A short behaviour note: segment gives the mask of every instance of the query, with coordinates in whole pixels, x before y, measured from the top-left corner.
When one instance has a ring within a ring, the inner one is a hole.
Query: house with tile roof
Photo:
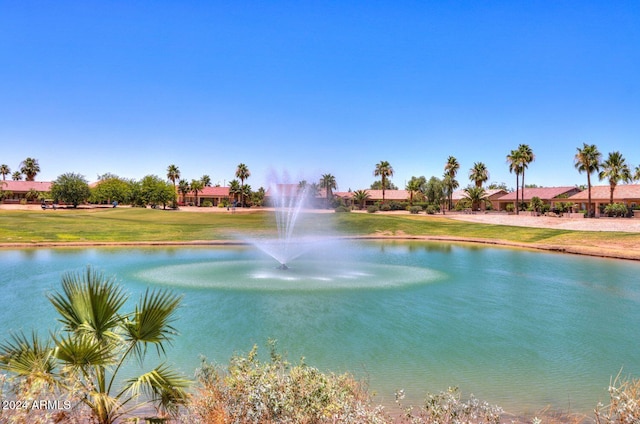
[[[183,201],[186,204],[190,204],[200,206],[206,201],[210,201],[213,206],[218,206],[222,201],[230,199],[230,192],[229,187],[204,187],[203,190],[198,191],[196,204],[196,194],[192,191],[186,194]]]
[[[39,193],[50,193],[52,182],[34,181],[26,181],[2,180],[0,183],[0,191],[3,193],[2,198],[2,203],[19,203],[22,201],[26,201],[29,193],[35,191]],[[28,201],[32,203],[39,203],[41,195]]]
[[[640,184],[619,184],[614,188],[613,199],[613,203],[623,203],[629,210],[640,209]],[[609,204],[611,195],[610,189],[610,185],[591,186],[591,194],[592,210],[595,211],[595,216],[600,216],[604,214],[603,210],[605,206]],[[588,201],[588,190],[584,190],[569,197],[568,201],[578,204],[578,210],[586,210]]]
[[[409,191],[405,190],[390,190],[385,190],[384,199],[387,202],[405,202],[409,200]],[[366,207],[382,201],[382,190],[365,189],[365,190],[369,195],[364,206]],[[349,191],[350,192],[335,192],[334,196],[338,197],[344,200],[347,205],[353,205],[353,192]]]
[[[567,202],[569,197],[580,192],[580,189],[574,186],[565,186],[561,187],[544,187],[520,189],[517,191],[519,204],[529,204],[534,196],[541,199],[544,204],[550,205],[550,209],[554,209],[556,202]],[[512,203],[515,207],[516,197],[516,191],[514,191],[498,198],[494,205],[496,210],[506,210],[506,206]]]
[[[488,199],[493,209],[498,209],[496,201],[503,196],[507,194],[507,191],[500,189],[491,189],[485,190]],[[452,193],[452,209],[455,209],[457,205],[462,199],[466,199],[468,197],[466,192],[463,190],[457,190]],[[484,203],[480,206],[484,208]]]

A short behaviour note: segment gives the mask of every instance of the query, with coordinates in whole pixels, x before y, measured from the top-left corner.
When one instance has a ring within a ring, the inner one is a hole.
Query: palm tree
[[[525,179],[525,171],[528,167],[529,164],[535,160],[535,156],[531,148],[526,144],[520,144],[518,147],[518,152],[520,153],[522,180],[521,184],[522,188],[522,195],[524,199]]]
[[[386,178],[391,177],[394,175],[394,171],[392,167],[388,161],[382,161],[375,165],[374,176],[381,176],[382,194],[382,200],[384,203],[385,197]]]
[[[211,187],[212,185],[211,177],[209,175],[205,174],[200,179],[200,180],[203,184],[203,187]]]
[[[446,163],[444,168],[445,172],[444,177],[448,196],[449,210],[453,209],[452,208],[452,195],[454,190],[459,187],[459,182],[455,179],[460,166],[456,158],[452,156],[449,156]]]
[[[167,171],[167,178],[172,182],[174,186],[174,191],[176,188],[176,181],[180,179],[180,173],[179,169],[176,165],[172,164],[168,166]]]
[[[12,173],[12,180],[15,181],[21,181],[22,179],[22,173],[20,171],[16,171]]]
[[[192,179],[190,186],[191,191],[193,191],[195,196],[195,205],[200,207],[199,203],[198,198],[198,193],[203,190],[205,186],[202,180],[200,180]]]
[[[360,209],[363,209],[366,202],[366,200],[370,198],[370,196],[367,190],[358,190],[353,192],[353,200],[358,204]]]
[[[178,183],[178,190],[182,196],[182,203],[186,203],[186,196],[190,191],[190,186],[187,180],[183,179],[180,179]]]
[[[9,165],[3,164],[1,165],[0,166],[0,173],[4,182],[6,175],[9,175],[11,172]]]
[[[236,169],[235,176],[240,179],[241,185],[241,192],[242,194],[241,203],[244,207],[244,181],[248,178],[249,178],[251,174],[248,168],[244,163],[240,163],[237,167]]]
[[[240,184],[239,181],[234,179],[235,180],[230,181],[229,186],[229,192],[232,196],[233,202],[235,202],[236,198],[236,194],[240,194],[242,193],[242,189]]]
[[[326,207],[329,208],[330,206],[330,200],[332,197],[332,189],[337,189],[336,178],[331,174],[322,174],[321,178],[319,183],[320,187],[325,189]]]
[[[482,187],[482,184],[489,179],[489,174],[488,170],[483,162],[475,162],[473,166],[469,172],[469,179],[475,183],[476,187]]]
[[[635,180],[640,180],[640,165],[638,165],[635,170],[634,179]]]
[[[631,171],[625,159],[620,152],[617,151],[609,153],[608,157],[601,165],[602,169],[599,174],[599,179],[602,180],[606,178],[609,180],[610,190],[610,204],[613,204],[614,192],[615,188],[620,181],[628,183],[633,180]]]
[[[415,194],[419,193],[421,190],[421,183],[419,179],[413,178],[406,184],[406,185],[405,189],[409,192],[410,198],[410,205],[413,205],[413,201],[414,195]]]
[[[160,357],[164,353],[166,344],[171,342],[177,333],[171,324],[182,298],[166,290],[147,290],[131,313],[122,312],[128,297],[113,280],[87,266],[86,272],[64,274],[62,278],[62,291],[47,296],[58,313],[62,330],[51,334],[51,341],[45,342],[34,332],[30,338],[19,332],[0,346],[0,368],[20,376],[26,384],[46,383],[76,398],[92,412],[92,422],[111,424],[140,408],[147,408],[151,403],[170,412],[177,412],[177,406],[186,401],[188,381],[166,365],[160,365],[148,372],[121,382],[116,381],[123,366],[134,361],[142,365],[148,347],[154,346]]]
[[[27,157],[20,165],[21,167],[20,169],[21,173],[25,175],[27,181],[34,181],[36,175],[40,172],[40,168],[37,159]]]
[[[464,190],[468,198],[472,205],[472,210],[478,210],[481,202],[485,203],[489,202],[488,195],[482,186],[467,186]]]
[[[574,159],[574,164],[579,173],[586,172],[587,174],[587,187],[588,191],[587,216],[592,216],[591,205],[591,184],[590,175],[594,172],[598,172],[600,168],[601,153],[598,150],[595,144],[588,145],[583,142],[583,148],[577,148],[577,152]]]
[[[516,176],[516,201],[515,206],[516,214],[519,214],[519,191],[520,193],[519,184],[519,177],[520,173],[523,173],[522,162],[523,164],[522,155],[522,151],[518,150],[512,150],[506,158],[509,165],[509,173],[515,172]],[[523,188],[522,193],[524,197],[524,186]]]

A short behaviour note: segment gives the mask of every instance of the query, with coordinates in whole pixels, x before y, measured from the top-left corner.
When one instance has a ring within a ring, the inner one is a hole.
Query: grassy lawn
[[[112,209],[46,210],[48,211],[0,211],[0,243],[77,242],[183,242],[233,239],[240,234],[255,234],[275,231],[272,213],[261,211],[246,213],[208,213],[121,208]],[[592,232],[506,226],[463,222],[444,217],[417,215],[349,214],[308,214],[302,217],[299,225],[309,227],[311,231],[324,234],[326,228],[333,228],[342,234],[358,236],[375,235],[444,236],[560,246],[590,246],[596,249],[640,249],[640,233]]]

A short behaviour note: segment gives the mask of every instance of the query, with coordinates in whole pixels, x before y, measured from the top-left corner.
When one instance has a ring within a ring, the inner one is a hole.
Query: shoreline
[[[445,236],[376,234],[369,235],[349,236],[337,237],[346,240],[382,240],[413,241],[463,243],[500,247],[522,249],[565,254],[588,256],[609,259],[640,261],[640,250],[628,251],[630,250],[604,249],[588,246],[568,246],[522,243],[503,240],[475,238],[471,237]],[[36,242],[0,243],[0,249],[4,250],[19,249],[42,248],[126,247],[160,247],[183,246],[241,246],[250,245],[250,243],[236,240],[229,240],[219,239],[217,240],[165,241],[100,242]]]

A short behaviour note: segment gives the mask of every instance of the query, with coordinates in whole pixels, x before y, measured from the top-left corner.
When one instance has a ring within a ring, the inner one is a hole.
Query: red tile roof
[[[229,187],[204,187],[202,191],[198,191],[198,197],[225,197],[229,196]],[[190,192],[186,195],[191,196],[195,196],[194,192]]]
[[[578,188],[571,186],[565,186],[563,187],[554,187],[532,188],[527,188],[518,190],[518,200],[526,202],[530,201],[533,197],[537,197],[544,201],[549,201],[554,199],[563,194],[570,195],[580,190]],[[508,201],[516,201],[516,190],[497,199],[501,202]]]
[[[404,201],[409,199],[409,192],[406,190],[385,190],[385,200]],[[382,200],[382,190],[375,190],[368,189],[364,190],[371,196],[367,199],[370,201]],[[342,198],[349,199],[353,197],[353,192],[335,192],[334,195]]]
[[[495,196],[501,196],[507,194],[506,190],[500,189],[488,189],[490,190],[485,190],[486,193],[488,198],[493,200]],[[466,192],[463,190],[457,190],[452,193],[452,200],[454,201],[458,201],[464,198],[468,197]]]
[[[14,193],[25,193],[32,189],[34,189],[40,192],[49,192],[51,188],[51,182],[36,181],[18,181],[8,180],[4,181],[0,180],[0,188],[5,191],[11,191]]]
[[[627,200],[636,200],[640,199],[640,185],[636,184],[618,184],[614,191],[614,201]],[[610,197],[610,185],[605,185],[601,186],[591,186],[591,201],[606,201],[608,204]],[[569,197],[570,201],[588,201],[588,189]]]

